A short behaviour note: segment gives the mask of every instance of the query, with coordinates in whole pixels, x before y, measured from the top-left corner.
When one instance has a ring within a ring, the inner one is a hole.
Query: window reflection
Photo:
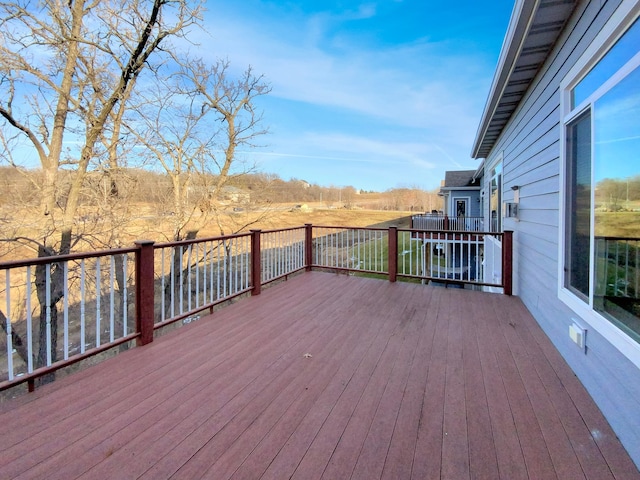
[[[572,109],[578,106],[590,96],[638,52],[638,45],[640,45],[640,19],[637,19],[634,23],[607,53],[595,66],[575,87],[571,92],[571,107]]]
[[[594,116],[594,175],[595,193],[594,197],[595,219],[595,277],[594,308],[607,316],[630,335],[640,342],[640,87],[640,68],[638,68],[596,101],[593,108]]]

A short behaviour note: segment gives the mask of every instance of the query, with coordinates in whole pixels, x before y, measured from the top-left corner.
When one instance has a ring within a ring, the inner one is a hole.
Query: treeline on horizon
[[[416,187],[395,187],[381,192],[361,190],[353,186],[324,186],[294,178],[285,180],[273,173],[243,173],[229,177],[226,182],[224,199],[230,204],[306,203],[319,202],[327,205],[349,208],[356,205],[360,208],[409,211],[431,211],[441,209],[442,199],[437,195],[438,190],[427,191]],[[116,184],[119,196],[126,198],[129,203],[140,203],[165,205],[172,192],[171,178],[165,173],[136,168],[122,168],[115,171],[93,171],[86,176],[80,203],[85,206],[99,205],[114,193],[113,189]],[[30,169],[0,166],[0,207],[38,207],[40,200],[40,192],[36,186],[41,184],[43,173],[41,169]],[[216,176],[197,174],[192,177],[189,187],[190,201],[196,203],[207,197],[209,186],[215,184]],[[65,203],[65,193],[70,187],[74,177],[74,171],[66,171],[61,175],[58,202]]]

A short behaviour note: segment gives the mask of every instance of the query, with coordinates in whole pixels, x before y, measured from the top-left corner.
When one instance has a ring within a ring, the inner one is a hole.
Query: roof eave
[[[472,158],[486,158],[497,143],[503,131],[542,69],[561,36],[567,22],[579,1],[575,0],[517,0],[511,18],[490,91],[477,132],[472,151]]]
[[[508,28],[505,37],[488,97],[477,132],[472,151],[472,158],[484,158],[480,151],[489,127],[517,59],[520,53],[536,9],[539,0],[517,0],[514,6]]]

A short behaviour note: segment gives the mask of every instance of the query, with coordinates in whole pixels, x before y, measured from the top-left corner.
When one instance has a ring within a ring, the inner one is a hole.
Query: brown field
[[[624,211],[622,212],[596,212],[596,236],[632,238],[636,239],[640,237],[640,211]]]
[[[330,208],[322,204],[307,204],[304,209],[296,208],[296,204],[279,204],[259,211],[244,210],[234,211],[230,208],[221,218],[224,234],[229,234],[257,229],[267,230],[301,226],[308,223],[316,225],[362,227],[386,227],[394,225],[400,228],[409,228],[411,212],[402,211]],[[132,245],[136,240],[149,239],[159,243],[172,240],[171,234],[173,217],[169,214],[158,212],[156,207],[150,204],[139,204],[131,206],[130,210],[133,214],[122,226],[119,234],[120,246],[125,247]],[[92,233],[85,242],[81,242],[74,248],[74,252],[83,252],[110,247],[108,240],[112,234],[108,227],[108,222],[96,217],[95,213],[85,208],[80,217],[80,221],[76,233],[82,230]],[[2,219],[13,231],[13,237],[34,238],[34,232],[38,231],[39,218],[33,210],[23,209],[2,212]],[[0,248],[0,261],[34,258],[37,254],[31,242],[5,242]],[[204,225],[198,232],[198,239],[221,235],[220,228],[215,221],[203,222],[201,218],[195,218],[195,223]]]

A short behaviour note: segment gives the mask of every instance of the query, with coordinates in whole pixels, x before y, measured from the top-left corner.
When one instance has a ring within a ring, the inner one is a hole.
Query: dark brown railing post
[[[448,231],[449,229],[449,219],[448,215],[445,214],[443,221],[443,230]]]
[[[251,231],[251,282],[252,286],[251,295],[259,295],[261,292],[261,284],[262,280],[261,273],[261,230],[257,229]]]
[[[313,235],[312,224],[305,224],[305,267],[306,271],[311,271],[313,262]]]
[[[503,231],[502,250],[502,273],[504,294],[511,296],[512,294],[513,257],[513,231]]]
[[[396,280],[397,273],[398,253],[398,242],[397,227],[391,226],[388,233],[388,259],[389,281],[394,283]]]
[[[154,321],[154,241],[148,240],[142,240],[134,242],[138,249],[136,253],[136,283],[135,287],[136,297],[135,307],[136,315],[136,331],[140,334],[136,342],[138,346],[147,344],[153,341]]]

